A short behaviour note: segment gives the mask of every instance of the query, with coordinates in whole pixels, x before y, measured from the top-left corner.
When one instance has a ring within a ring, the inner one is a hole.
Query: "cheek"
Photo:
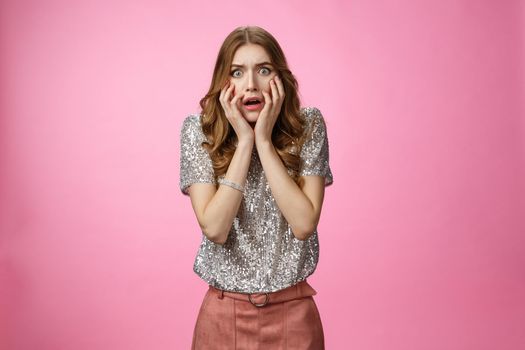
[[[269,93],[271,92],[271,87],[270,80],[275,78],[275,75],[273,76],[264,83],[264,90]]]
[[[232,92],[234,96],[239,90],[240,92],[240,88],[239,84],[232,80],[230,80],[230,84],[234,85],[233,91]]]

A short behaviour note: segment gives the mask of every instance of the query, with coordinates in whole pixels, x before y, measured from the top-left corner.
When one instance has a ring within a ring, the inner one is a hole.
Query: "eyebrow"
[[[256,66],[269,65],[273,66],[273,64],[269,62],[262,62],[257,64],[256,65]],[[231,66],[234,67],[245,67],[245,65],[236,64],[232,63]]]

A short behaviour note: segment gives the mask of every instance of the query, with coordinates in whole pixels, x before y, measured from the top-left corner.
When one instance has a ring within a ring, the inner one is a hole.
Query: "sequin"
[[[290,227],[278,207],[268,184],[255,146],[254,145],[247,177],[244,196],[226,242],[222,245],[212,242],[201,232],[202,240],[195,258],[193,269],[196,274],[209,284],[224,290],[246,293],[272,292],[286,288],[304,280],[315,271],[319,258],[319,246],[317,229],[307,240],[298,240],[293,234]],[[180,179],[180,188],[183,195],[188,195],[188,187],[194,183],[215,183],[211,158],[201,144],[205,139],[200,122],[200,114],[193,114],[186,117],[181,128]],[[305,107],[300,110],[307,121],[307,129],[308,137],[300,153],[302,161],[300,176],[315,175],[325,177],[325,186],[333,184],[333,178],[329,163],[329,146],[325,122],[319,109],[315,107]]]

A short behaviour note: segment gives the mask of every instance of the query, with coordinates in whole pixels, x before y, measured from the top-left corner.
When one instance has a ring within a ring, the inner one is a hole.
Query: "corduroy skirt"
[[[317,292],[304,280],[291,287],[272,293],[262,293],[248,294],[223,291],[210,285],[202,302],[194,329],[192,344],[192,350],[233,350],[237,349],[250,350],[274,349],[320,350],[324,350],[324,334],[320,315],[313,297]]]

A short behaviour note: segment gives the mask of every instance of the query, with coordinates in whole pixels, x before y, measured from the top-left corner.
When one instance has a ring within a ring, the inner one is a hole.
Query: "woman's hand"
[[[254,142],[255,135],[253,130],[240,111],[240,105],[242,102],[242,98],[245,94],[237,94],[230,100],[231,94],[233,93],[235,85],[228,81],[221,91],[219,99],[222,106],[225,112],[226,117],[237,135],[239,142],[243,141]]]
[[[263,90],[262,92],[265,99],[265,104],[259,115],[258,119],[254,128],[255,138],[256,143],[265,142],[272,142],[271,137],[273,128],[280,112],[283,101],[285,96],[284,89],[282,82],[277,75],[270,80],[271,95]]]

